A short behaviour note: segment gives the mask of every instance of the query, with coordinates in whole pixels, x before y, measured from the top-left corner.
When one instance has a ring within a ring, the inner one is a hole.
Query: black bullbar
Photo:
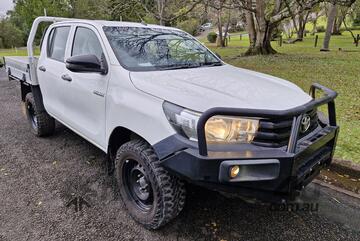
[[[336,92],[328,88],[317,83],[314,83],[310,88],[310,93],[313,98],[313,100],[309,102],[304,105],[296,107],[292,109],[284,110],[263,110],[255,109],[233,108],[224,108],[220,107],[212,108],[204,112],[201,116],[198,122],[197,127],[198,143],[199,151],[200,155],[205,156],[207,155],[207,147],[205,133],[205,125],[208,120],[212,117],[218,115],[226,115],[246,117],[271,118],[282,118],[293,117],[292,128],[288,146],[288,153],[294,153],[298,136],[302,115],[311,110],[322,105],[328,104],[328,108],[329,122],[330,126],[336,126],[336,117],[335,106],[334,101],[337,96]],[[324,92],[324,96],[318,99],[315,98],[316,90],[320,90]]]
[[[242,195],[267,200],[277,198],[294,198],[302,188],[310,182],[319,174],[320,170],[331,163],[336,144],[339,128],[336,124],[335,107],[334,100],[338,93],[318,84],[313,84],[310,90],[313,100],[302,106],[293,109],[282,111],[217,108],[211,109],[203,113],[197,125],[198,137],[198,143],[191,141],[177,134],[169,137],[153,146],[163,166],[170,172],[190,182],[215,190],[240,193]],[[288,145],[278,148],[262,147],[250,144],[234,145],[211,145],[207,146],[204,128],[207,120],[216,115],[224,115],[267,118],[276,117],[291,117],[293,121]],[[299,132],[300,125],[303,114],[324,104],[328,104],[328,120],[313,131],[304,137],[300,137]],[[316,89],[324,92],[325,96],[315,100]],[[238,166],[236,178],[231,178],[231,169]]]

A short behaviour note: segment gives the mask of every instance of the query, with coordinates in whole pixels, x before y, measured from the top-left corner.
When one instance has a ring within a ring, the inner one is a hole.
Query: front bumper
[[[218,108],[205,112],[201,117],[198,124],[198,143],[192,142],[178,135],[172,136],[156,144],[154,148],[160,159],[163,166],[169,171],[193,183],[215,190],[235,193],[268,201],[277,201],[285,199],[292,199],[298,195],[303,188],[317,176],[322,168],[330,164],[334,153],[339,128],[336,124],[334,99],[336,98],[336,93],[318,84],[312,86],[311,90],[314,100],[303,106],[287,111],[271,111],[231,109]],[[265,118],[270,116],[283,117],[293,116],[293,124],[288,146],[281,148],[268,148],[251,145],[206,145],[204,127],[207,120],[214,115],[227,115],[225,114],[252,117],[260,117]],[[308,110],[324,104],[328,105],[329,122],[324,123],[311,133],[301,139],[297,139],[302,117]],[[240,167],[239,175],[235,178],[230,178],[230,168],[236,165]],[[327,96],[315,100],[315,89],[323,90]]]

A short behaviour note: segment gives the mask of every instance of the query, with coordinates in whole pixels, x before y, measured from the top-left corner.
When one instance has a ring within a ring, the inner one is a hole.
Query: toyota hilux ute
[[[306,185],[316,177],[321,169],[330,164],[334,153],[338,131],[334,101],[337,95],[333,90],[315,83],[310,88],[309,94],[290,82],[264,74],[231,66],[223,61],[189,34],[175,28],[139,23],[81,20],[51,17],[39,17],[34,21],[27,44],[28,57],[5,57],[5,67],[9,77],[20,81],[21,95],[32,131],[37,137],[50,136],[54,131],[55,119],[102,150],[106,153],[109,172],[116,180],[115,191],[119,191],[126,208],[134,219],[149,229],[156,229],[164,225],[177,216],[184,206],[186,194],[185,183],[190,183],[214,190],[272,202],[294,199]],[[42,22],[52,23],[43,34],[39,57],[34,56],[33,44],[38,26]],[[317,109],[325,106],[326,114]]]

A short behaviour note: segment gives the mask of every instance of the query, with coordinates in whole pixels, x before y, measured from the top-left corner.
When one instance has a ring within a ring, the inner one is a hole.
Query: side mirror
[[[91,72],[103,74],[107,74],[108,70],[107,65],[102,63],[105,63],[105,60],[101,61],[94,55],[78,55],[80,56],[75,56],[71,57],[66,60],[66,68],[73,72]]]
[[[216,51],[215,54],[221,61],[222,59],[223,58],[219,55],[221,54],[218,54]]]

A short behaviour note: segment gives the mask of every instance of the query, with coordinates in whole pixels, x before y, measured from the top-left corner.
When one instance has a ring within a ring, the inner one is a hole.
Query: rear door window
[[[66,26],[62,27],[56,27],[52,29],[49,35],[48,46],[47,53],[49,58],[51,58],[59,61],[64,62],[64,60],[66,48],[67,41],[70,29],[70,27],[69,26]]]

